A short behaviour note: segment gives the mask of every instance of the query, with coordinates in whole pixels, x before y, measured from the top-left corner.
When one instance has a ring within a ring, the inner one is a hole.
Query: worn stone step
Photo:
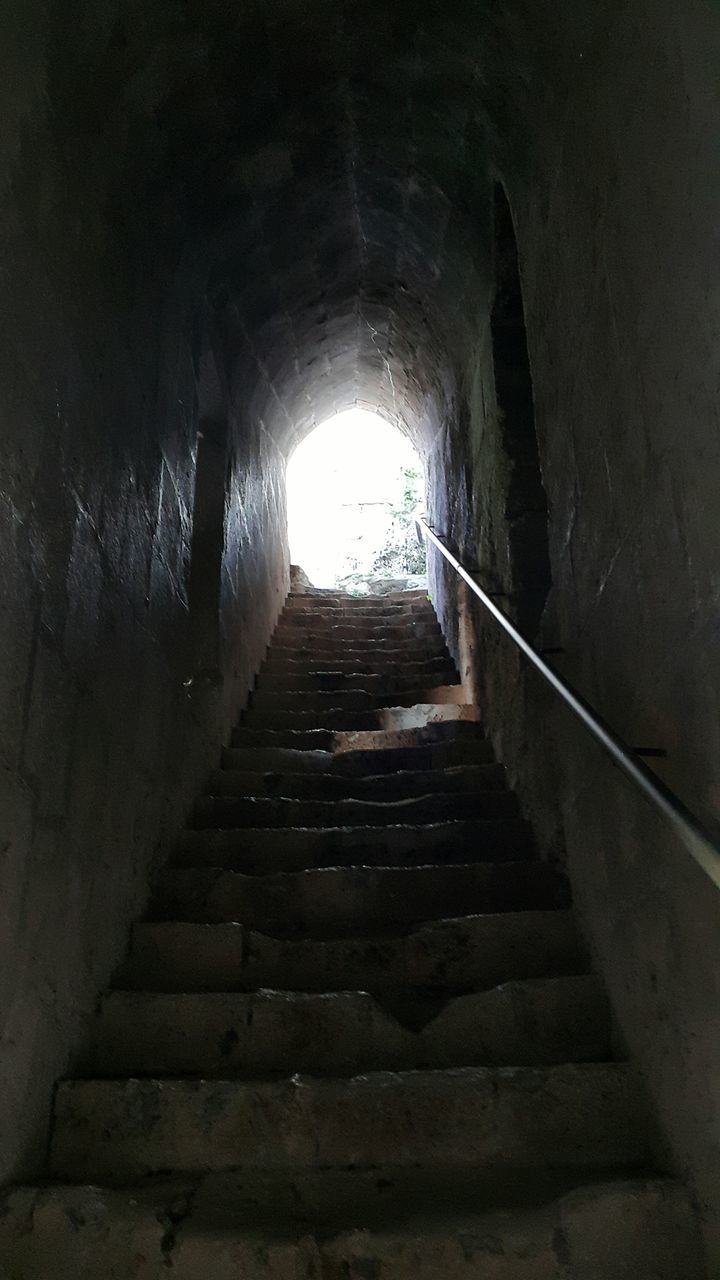
[[[263,773],[318,774],[360,778],[371,775],[391,775],[397,771],[414,772],[452,769],[458,767],[472,767],[495,763],[491,744],[479,735],[473,738],[400,748],[344,751],[340,752],[275,748],[224,748],[222,755],[222,769]]]
[[[251,694],[249,706],[256,712],[262,710],[311,710],[315,712],[327,709],[349,711],[374,711],[382,705],[380,700],[388,696],[362,688],[348,689],[312,690],[270,689],[258,688]],[[415,703],[421,699],[412,695],[417,691],[412,691],[409,695]]]
[[[326,604],[307,606],[301,606],[298,601],[286,605],[280,617],[285,621],[292,622],[296,620],[301,624],[303,619],[333,623],[354,621],[391,624],[409,620],[437,621],[437,615],[428,600],[405,603],[393,603],[380,607],[352,607]]]
[[[369,934],[418,926],[420,922],[462,915],[534,908],[545,909],[569,905],[568,881],[550,865],[539,861],[438,866],[325,868],[263,876],[249,876],[214,868],[167,869],[157,877],[150,913],[151,919],[217,922],[236,921],[275,936],[309,936],[319,931],[325,936]]]
[[[310,690],[268,690],[260,688],[251,693],[249,707],[256,712],[260,710],[311,710],[315,712],[325,709],[349,711],[375,711],[380,705],[379,700],[383,695],[360,688],[354,689]],[[412,700],[419,701],[419,697]]]
[[[423,640],[411,637],[402,640],[385,637],[374,640],[337,636],[333,638],[309,636],[302,632],[286,636],[274,635],[269,653],[279,660],[293,660],[310,659],[316,663],[333,664],[338,659],[357,664],[371,663],[373,668],[380,669],[375,660],[375,654],[381,652],[384,662],[396,665],[404,663],[415,664],[440,659],[446,663],[450,660],[446,646],[441,637]]]
[[[427,688],[409,688],[404,691],[383,692],[361,688],[353,689],[300,690],[286,689],[281,690],[260,688],[251,693],[249,709],[258,716],[267,711],[322,713],[326,711],[350,711],[377,712],[389,707],[411,707],[415,705],[465,705],[468,700],[458,684],[432,686]]]
[[[429,634],[437,635],[439,630],[438,618],[430,606],[424,608],[418,605],[411,608],[397,608],[383,613],[368,611],[363,613],[344,610],[324,611],[286,609],[277,620],[276,629],[302,631],[312,634],[333,632],[340,627],[359,635],[380,638],[385,635],[402,639],[409,635],[424,637]]]
[[[288,613],[303,612],[331,616],[342,615],[352,617],[390,617],[407,613],[422,612],[429,612],[436,616],[432,605],[427,595],[409,600],[373,598],[349,598],[345,601],[294,596],[290,595],[284,607]]]
[[[439,636],[441,632],[438,620],[432,609],[425,611],[414,610],[396,618],[385,614],[377,616],[360,615],[321,616],[311,611],[283,611],[278,621],[274,635],[288,633],[292,631],[303,631],[310,635],[339,635],[345,638],[356,635],[389,640],[394,637],[405,639],[408,635],[423,638],[429,635]]]
[[[429,603],[415,602],[410,605],[391,605],[383,609],[351,609],[338,607],[310,608],[286,607],[280,615],[279,621],[286,625],[307,626],[331,626],[335,625],[364,626],[412,626],[417,623],[425,625],[437,625],[437,616]]]
[[[298,646],[333,648],[339,646],[371,652],[379,648],[395,649],[410,646],[420,649],[441,650],[447,651],[444,638],[437,622],[407,622],[389,625],[381,623],[347,624],[316,623],[311,625],[307,620],[301,625],[286,624],[281,619],[271,637],[270,648],[294,648]]]
[[[213,796],[229,796],[282,797],[296,799],[333,801],[351,799],[370,801],[396,801],[439,793],[481,793],[505,790],[505,771],[500,765],[492,764],[431,769],[414,772],[404,771],[357,777],[337,773],[285,772],[274,770],[263,772],[244,771],[237,768],[224,768],[213,771],[206,790]]]
[[[355,1074],[372,1070],[401,1070],[472,1066],[534,1065],[611,1059],[612,1041],[608,1004],[599,980],[592,975],[510,982],[487,991],[453,998],[419,1030],[408,1028],[366,992],[314,994],[266,990],[249,993],[202,993],[112,992],[104,996],[74,1074],[83,1076],[196,1075],[205,1078],[268,1075],[298,1071],[321,1075]]]
[[[331,605],[336,604],[350,608],[367,608],[376,607],[382,610],[387,604],[402,603],[411,604],[418,601],[429,602],[429,595],[427,587],[422,587],[377,594],[352,595],[347,592],[328,589],[316,589],[306,592],[289,592],[286,603],[290,605],[307,602]]]
[[[280,616],[285,621],[302,625],[305,620],[312,623],[323,622],[334,624],[349,624],[362,623],[396,625],[415,620],[433,622],[437,622],[437,616],[431,604],[427,600],[407,603],[393,603],[380,607],[351,607],[325,604],[301,607],[298,603],[286,605]]]
[[[445,640],[438,624],[403,623],[390,627],[383,625],[367,628],[349,623],[309,626],[284,625],[280,622],[270,638],[270,650],[293,650],[306,648],[310,650],[326,650],[331,653],[341,653],[345,650],[350,656],[356,651],[359,656],[372,654],[379,651],[401,654],[416,653],[416,661],[444,654],[447,660],[448,652]]]
[[[15,1188],[6,1195],[0,1215],[0,1251],[10,1280],[165,1280],[169,1273],[177,1280],[296,1280],[316,1276],[329,1280],[570,1280],[700,1280],[705,1275],[699,1232],[689,1196],[679,1184],[663,1179],[640,1178],[595,1182],[558,1194],[557,1179],[544,1175],[544,1196],[500,1208],[484,1206],[475,1181],[465,1169],[444,1174],[361,1171],[343,1176],[331,1171],[313,1181],[305,1170],[299,1180],[268,1175],[237,1176],[232,1191],[218,1174],[191,1180],[154,1180],[126,1188],[67,1185]],[[298,1211],[299,1193],[315,1182],[322,1207],[318,1214]],[[342,1215],[334,1211],[340,1185],[349,1187]]]
[[[424,826],[363,827],[324,829],[239,828],[232,830],[189,830],[182,833],[173,861],[178,866],[210,865],[252,874],[300,870],[313,867],[359,865],[416,865],[420,862],[456,863],[460,862],[515,861],[535,856],[532,834],[527,823],[520,819],[503,818],[496,820],[455,821]]]
[[[242,716],[241,728],[308,730],[306,729],[328,729],[343,731],[367,730],[394,731],[423,727],[432,723],[479,720],[479,709],[465,700],[460,688],[455,686],[449,696],[441,692],[441,698],[436,701],[403,703],[390,707],[381,705],[375,709],[347,709],[342,705],[334,706],[329,702],[313,709],[306,709],[291,702],[287,707],[281,703],[271,706],[251,704]]]
[[[464,706],[457,709],[461,714],[456,716],[456,708],[436,708],[438,716],[428,724],[426,709],[421,705],[416,716],[412,715],[416,708],[397,708],[396,723],[402,723],[406,727],[346,730],[325,728],[316,729],[264,728],[242,725],[233,731],[232,742],[235,747],[278,747],[302,750],[320,750],[336,752],[413,747],[453,740],[465,741],[483,737],[482,725],[470,716],[478,712],[474,706]],[[413,724],[413,718],[420,722]]]
[[[81,1074],[264,1074],[292,1069],[327,1074],[375,1069],[536,1063],[595,1060],[610,1056],[610,1035],[607,1008],[599,983],[592,976],[504,984],[499,988],[450,1000],[441,1012],[417,1032],[406,1027],[365,992],[317,995],[266,990],[250,994],[179,994],[116,992],[105,997],[79,1068]]]
[[[380,706],[369,711],[344,711],[342,707],[334,708],[325,704],[319,711],[311,712],[293,707],[248,709],[243,715],[241,728],[245,723],[271,728],[283,716],[288,722],[281,727],[296,727],[341,728],[340,724],[330,723],[330,718],[355,721],[349,730],[342,726],[345,731],[365,730],[393,732],[409,729],[423,729],[428,726],[462,722],[479,725],[481,721],[479,707],[468,701],[460,686],[450,686],[447,693],[442,689],[438,701],[414,702]],[[326,723],[314,724],[324,718]]]
[[[348,1220],[358,1225],[316,1233],[306,1219],[300,1230],[284,1227],[276,1210],[258,1224],[258,1185],[267,1204],[297,1192],[296,1182],[245,1177],[242,1192],[219,1212],[216,1174],[194,1182],[154,1183],[123,1189],[89,1187],[19,1188],[10,1193],[0,1228],[0,1244],[13,1280],[38,1280],[52,1272],[53,1280],[164,1280],[170,1265],[177,1280],[235,1280],[239,1277],[305,1277],[321,1275],[330,1280],[366,1280],[369,1275],[391,1280],[559,1280],[699,1280],[704,1275],[699,1234],[688,1195],[678,1184],[658,1179],[613,1180],[575,1188],[553,1202],[549,1192],[545,1203],[483,1210],[477,1196],[463,1209],[465,1187],[476,1188],[465,1171],[446,1210],[429,1194],[415,1197],[397,1218],[368,1224],[364,1197]],[[353,1188],[367,1184],[371,1196],[373,1174],[351,1174]],[[341,1179],[329,1173],[333,1187]]]
[[[312,752],[335,752],[342,743],[344,732],[331,729],[266,729],[243,726],[234,728],[231,739],[233,747],[255,749],[278,749]],[[387,746],[395,745],[396,740],[406,738],[405,734],[388,734],[389,740]]]
[[[460,679],[454,669],[448,664],[443,670],[423,680],[419,676],[398,674],[387,676],[375,674],[362,674],[337,670],[284,673],[280,671],[259,674],[256,683],[256,695],[280,695],[302,693],[348,693],[357,692],[386,699],[386,705],[393,705],[392,698],[401,694],[413,694],[420,690],[430,688],[452,687],[457,691]],[[420,701],[428,699],[415,698]]]
[[[370,1073],[352,1078],[324,1079],[297,1075],[279,1082],[177,1079],[75,1080],[58,1085],[49,1166],[53,1176],[109,1184],[127,1182],[164,1171],[199,1173],[243,1168],[278,1169],[433,1166],[498,1169],[540,1169],[545,1165],[584,1169],[640,1165],[647,1159],[649,1147],[642,1092],[634,1074],[624,1063],[587,1063],[533,1068],[467,1068],[439,1071]]]
[[[403,649],[367,646],[362,649],[339,640],[334,646],[323,645],[286,647],[280,646],[270,648],[260,670],[262,674],[293,671],[305,673],[324,670],[344,671],[350,674],[362,674],[383,676],[395,674],[418,675],[417,687],[439,683],[433,673],[448,669],[455,670],[452,660],[446,649],[426,646]]]
[[[427,585],[415,588],[401,588],[382,593],[372,592],[357,594],[333,588],[312,588],[306,591],[291,591],[286,598],[286,603],[289,607],[296,602],[301,605],[306,602],[331,605],[336,604],[350,608],[383,608],[389,604],[402,603],[410,604],[420,601],[430,603],[430,595]]]
[[[438,628],[431,630],[427,628],[410,630],[378,628],[376,632],[364,631],[347,626],[338,626],[333,628],[311,630],[294,627],[278,627],[271,638],[270,647],[274,650],[297,654],[306,651],[332,655],[342,651],[348,655],[371,656],[378,648],[387,652],[408,655],[417,660],[444,655],[447,661],[448,654],[444,639]]]
[[[381,649],[369,657],[357,655],[348,657],[341,650],[327,658],[322,658],[309,652],[301,655],[285,651],[274,651],[270,649],[262,666],[259,679],[277,675],[291,675],[314,676],[320,673],[339,673],[353,680],[360,676],[382,680],[389,680],[394,677],[410,679],[417,687],[427,683],[440,683],[440,673],[449,672],[456,676],[455,669],[447,653],[438,656],[412,661],[404,661],[396,656],[387,656]]]
[[[512,979],[576,974],[587,971],[587,960],[570,911],[527,911],[432,922],[403,935],[383,938],[286,939],[270,937],[236,923],[215,924],[142,922],[134,927],[129,955],[116,977],[116,988],[155,991],[252,991],[262,987],[309,992],[328,992],[348,989],[367,991],[386,1000],[409,1002],[411,996],[434,994],[440,998],[482,990]]]
[[[493,790],[488,792],[435,794],[392,801],[378,801],[350,799],[325,801],[271,797],[206,796],[197,801],[193,812],[193,825],[196,829],[215,828],[223,829],[246,828],[323,828],[365,826],[438,824],[448,821],[471,819],[495,819],[517,816],[519,812],[517,799],[513,792]]]

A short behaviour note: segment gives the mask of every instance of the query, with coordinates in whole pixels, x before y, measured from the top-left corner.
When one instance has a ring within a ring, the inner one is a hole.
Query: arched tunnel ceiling
[[[474,256],[489,234],[485,63],[498,31],[481,2],[311,3],[306,0],[279,0],[255,5],[199,4],[141,6],[114,30],[110,44],[131,74],[125,92],[153,112],[181,190],[187,227],[187,262],[219,317],[236,400],[287,448],[317,422],[356,401],[398,420],[424,443],[453,396],[455,370],[482,303]]]

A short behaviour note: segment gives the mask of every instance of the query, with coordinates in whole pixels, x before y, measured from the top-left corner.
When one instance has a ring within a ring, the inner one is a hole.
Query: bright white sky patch
[[[295,450],[287,466],[289,538],[292,562],[302,567],[316,587],[333,587],[350,572],[370,572],[374,560],[385,546],[393,518],[391,513],[401,507],[408,487],[407,470],[423,473],[421,462],[409,439],[377,414],[354,408],[331,419],[314,430]],[[420,501],[423,489],[422,480],[417,482]]]

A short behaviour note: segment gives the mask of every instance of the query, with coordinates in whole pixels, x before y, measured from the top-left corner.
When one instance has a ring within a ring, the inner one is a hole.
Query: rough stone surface
[[[709,640],[715,625],[714,517],[719,466],[714,378],[718,299],[706,286],[714,258],[717,176],[711,152],[720,117],[712,67],[720,53],[718,7],[694,2],[678,7],[663,0],[655,4],[517,6],[517,53],[528,75],[521,95],[500,93],[506,127],[498,165],[515,219],[541,474],[547,497],[551,586],[537,636],[541,645],[560,650],[551,661],[630,743],[662,748],[668,757],[651,762],[663,779],[715,829],[718,804],[717,647]],[[430,556],[431,593],[461,673],[473,677],[489,733],[534,821],[544,850],[565,856],[584,926],[609,988],[625,1041],[645,1071],[676,1166],[691,1176],[707,1218],[711,1273],[720,1272],[720,1112],[715,1084],[720,1023],[716,953],[720,903],[687,851],[492,629],[475,609],[469,636],[461,634],[464,594]],[[497,282],[490,253],[482,279],[486,308],[468,373],[465,418],[448,419],[430,458],[430,513],[437,529],[452,539],[489,589],[505,593],[512,609],[513,571],[507,515],[511,470],[502,439],[504,423],[493,363],[491,316]]]
[[[331,774],[335,776],[354,777],[432,769],[443,770],[456,767],[488,764],[493,762],[492,746],[476,734],[473,741],[460,740],[412,746],[404,748],[344,751],[341,755],[327,751],[296,751],[284,749],[257,751],[228,748],[223,752],[222,761],[225,769],[249,769],[254,765],[264,773],[268,770],[279,772]]]
[[[346,827],[410,826],[461,820],[469,817],[488,820],[517,815],[517,799],[511,792],[491,791],[465,794],[452,792],[395,800],[378,801],[347,799],[343,800],[297,800],[280,797],[209,797],[198,802],[194,812],[194,825],[198,828],[222,829],[231,828],[327,828],[335,824]]]
[[[332,1280],[366,1280],[368,1272],[384,1280],[433,1280],[438,1275],[454,1280],[566,1280],[680,1280],[696,1280],[701,1265],[697,1237],[686,1195],[673,1185],[659,1181],[606,1182],[534,1207],[481,1213],[468,1207],[441,1218],[436,1201],[426,1205],[416,1195],[401,1230],[359,1221],[357,1209],[346,1214],[345,1224],[318,1236],[306,1223],[290,1235],[282,1234],[282,1185],[273,1187],[275,1234],[260,1235],[256,1208],[248,1197],[238,1223],[237,1209],[232,1221],[218,1212],[212,1179],[208,1185],[181,1183],[125,1190],[65,1186],[53,1191],[18,1190],[11,1195],[0,1218],[0,1241],[8,1280],[43,1280],[47,1257],[53,1258],[53,1280],[129,1280],[165,1280],[169,1267],[178,1280],[235,1280],[239,1274],[286,1280],[308,1280],[320,1270]],[[325,1187],[325,1204],[332,1199],[332,1188]]]
[[[117,991],[105,996],[81,1062],[82,1073],[91,1076],[190,1074],[221,1077],[282,1072],[291,1061],[297,1070],[322,1075],[382,1069],[531,1063],[598,1060],[611,1056],[611,1038],[606,1002],[596,977],[586,976],[509,982],[491,990],[450,999],[440,1012],[417,1030],[407,1027],[366,992],[306,994],[264,989],[248,994],[175,994]]]
[[[283,935],[383,933],[390,928],[400,930],[435,918],[445,919],[476,912],[547,908],[569,904],[567,882],[550,865],[540,862],[507,862],[399,867],[332,867],[266,876],[228,872],[218,868],[173,869],[159,877],[150,911],[155,918],[220,922],[240,919],[251,928],[262,928]]]
[[[602,1063],[543,1068],[457,1069],[436,1072],[374,1073],[339,1081],[299,1076],[277,1083],[180,1080],[76,1081],[59,1085],[49,1169],[56,1178],[106,1183],[129,1182],[160,1171],[201,1172],[243,1168],[366,1167],[465,1166],[503,1171],[516,1168],[642,1166],[648,1153],[639,1088],[626,1064]]]
[[[509,912],[431,923],[401,936],[321,940],[309,938],[283,940],[245,929],[240,924],[144,923],[135,926],[130,954],[118,977],[121,985],[159,990],[252,990],[257,986],[319,991],[342,989],[343,984],[377,992],[398,990],[409,982],[434,991],[480,989],[512,977],[536,976],[547,972],[576,973],[586,964],[571,912],[556,910]]]
[[[203,821],[224,824],[193,833],[210,844],[182,848],[191,865],[169,867],[157,880],[149,919],[136,926],[129,957],[106,995],[70,1078],[57,1086],[47,1173],[61,1184],[44,1193],[18,1189],[0,1211],[0,1248],[20,1277],[64,1265],[63,1215],[79,1237],[74,1267],[115,1268],[126,1261],[135,1275],[158,1265],[199,1277],[231,1268],[291,1275],[417,1273],[419,1251],[431,1274],[466,1268],[532,1263],[535,1274],[615,1268],[618,1258],[658,1272],[684,1241],[693,1271],[697,1271],[696,1233],[687,1200],[676,1187],[674,1209],[658,1239],[652,1234],[654,1188],[627,1183],[627,1175],[649,1163],[653,1129],[643,1085],[630,1063],[613,1060],[613,1027],[601,985],[588,971],[562,876],[525,846],[523,858],[452,862],[442,858],[446,829],[466,835],[488,825],[517,834],[518,822],[514,800],[497,768],[489,790],[460,768],[461,790],[396,797],[392,785],[407,786],[384,737],[380,751],[338,752],[355,760],[347,774],[299,773],[302,782],[383,783],[377,799],[258,796],[258,768],[227,772],[248,788],[208,799]],[[214,863],[219,842],[248,833],[265,846],[254,857],[287,857],[293,848],[310,860],[307,869],[270,874],[249,863],[239,873]],[[478,724],[459,720],[433,725],[431,708],[393,751],[400,764],[431,729],[449,731],[464,751],[478,746]],[[374,866],[351,860],[375,831],[386,836]],[[338,840],[348,839],[346,866],[323,866],[321,860]],[[398,853],[424,842],[436,860],[395,862]],[[105,1189],[76,1189],[78,1208],[69,1206],[65,1184],[73,1180]],[[628,1215],[624,1238],[607,1231],[606,1221]],[[617,1181],[598,1196],[593,1184],[610,1172]],[[337,829],[325,825],[336,817],[359,824]],[[141,1186],[129,1199],[108,1188]],[[246,827],[249,808],[266,825]],[[386,771],[372,774],[380,754]]]
[[[210,864],[255,873],[297,870],[317,865],[351,865],[358,862],[368,865],[401,865],[422,862],[457,863],[458,858],[466,860],[472,855],[475,861],[514,860],[534,851],[528,824],[518,819],[506,817],[502,819],[455,820],[418,827],[399,825],[392,826],[321,829],[269,828],[189,831],[182,836],[176,856],[178,865]]]
[[[268,769],[265,773],[244,771],[238,768],[219,769],[212,774],[208,787],[211,795],[262,795],[300,799],[348,799],[380,801],[386,799],[399,800],[439,793],[466,793],[504,790],[504,772],[499,765],[489,764],[483,765],[450,766],[446,769],[399,770],[391,775],[383,774],[355,778],[331,773],[307,773]],[[263,763],[256,756],[255,763]]]
[[[142,906],[152,865],[166,855],[192,793],[208,770],[259,665],[285,591],[284,485],[272,476],[282,459],[269,437],[249,439],[226,387],[210,388],[215,342],[204,291],[184,268],[179,183],[167,170],[167,144],[153,115],[158,103],[124,37],[123,4],[41,4],[31,0],[21,15],[7,4],[0,15],[0,165],[0,273],[2,280],[0,538],[0,669],[0,940],[0,1180],[38,1166],[44,1149],[52,1087],[124,946],[128,924]],[[203,544],[197,505],[198,441],[208,419],[220,416],[226,429],[225,492],[214,526],[214,666],[198,665],[193,643],[197,614],[191,598],[191,561]]]

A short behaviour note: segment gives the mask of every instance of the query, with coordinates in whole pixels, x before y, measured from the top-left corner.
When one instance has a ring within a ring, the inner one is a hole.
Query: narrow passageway
[[[0,6],[0,275],[4,305],[0,366],[0,1268],[1,1280],[230,1280],[410,1280],[699,1280],[720,1275],[719,900],[683,845],[587,739],[482,610],[437,546],[445,544],[570,683],[711,827],[720,797],[720,648],[718,644],[717,250],[720,12],[701,0],[262,0],[30,0]],[[313,490],[345,421],[353,448]],[[421,548],[411,518],[419,505],[442,542]]]

